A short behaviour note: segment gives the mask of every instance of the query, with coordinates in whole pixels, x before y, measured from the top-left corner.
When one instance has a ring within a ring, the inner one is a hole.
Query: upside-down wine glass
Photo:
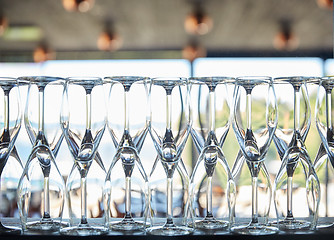
[[[333,213],[333,209],[330,203],[333,198],[332,190],[330,190],[333,185],[334,177],[334,139],[333,116],[334,110],[333,106],[334,96],[334,77],[324,77],[320,79],[318,88],[315,112],[316,120],[316,124],[321,140],[320,147],[314,163],[314,168],[320,181],[321,195],[321,203],[319,209],[319,216],[317,226],[319,228],[329,227],[333,226],[333,220],[330,219]]]
[[[139,156],[141,150],[148,131],[148,121],[149,106],[147,101],[150,82],[148,78],[132,76],[116,76],[114,77],[106,77],[105,81],[109,83],[110,87],[108,106],[108,128],[117,151],[111,163],[106,179],[104,189],[104,198],[107,210],[106,217],[106,224],[110,229],[118,231],[144,231],[147,224],[146,220],[148,208],[148,179]]]
[[[279,124],[275,132],[274,141],[279,155],[282,161],[281,166],[276,176],[274,184],[274,203],[278,222],[273,222],[282,230],[288,231],[295,230],[313,230],[316,226],[320,197],[320,188],[319,181],[304,143],[310,127],[311,121],[310,103],[307,88],[307,82],[315,78],[296,76],[294,77],[287,77],[275,78],[274,84],[278,101],[279,113]],[[302,193],[297,196],[298,192]]]
[[[70,226],[60,230],[60,233],[66,235],[99,235],[106,234],[108,230],[104,225],[104,221],[101,223],[97,221],[88,223],[88,207],[87,205],[89,201],[88,194],[97,195],[103,195],[102,190],[98,192],[98,186],[88,189],[87,185],[91,174],[97,174],[105,176],[105,171],[89,171],[94,165],[98,165],[100,169],[104,169],[101,162],[95,160],[97,150],[104,132],[106,124],[106,110],[104,92],[104,83],[101,78],[93,77],[73,77],[67,79],[63,97],[61,114],[60,116],[61,126],[70,151],[74,159],[74,166],[70,174],[66,189],[69,198]],[[81,214],[80,219],[78,224],[76,224],[75,214],[73,209],[75,200],[80,200],[74,197],[79,195],[81,204],[80,210]],[[75,179],[78,174],[78,180]]]
[[[19,89],[17,80],[14,78],[0,77],[0,95],[3,103],[0,106],[0,129],[1,133],[0,140],[0,175],[1,179],[0,183],[1,191],[1,195],[7,194],[10,195],[14,184],[16,192],[17,181],[15,183],[15,173],[18,173],[23,167],[21,162],[18,156],[14,145],[20,129],[22,120],[19,96]],[[0,221],[0,234],[21,234],[21,229]],[[1,196],[4,201],[5,196]]]
[[[25,84],[29,84],[28,88],[25,113],[25,124],[27,132],[33,147],[27,161],[18,186],[18,204],[21,220],[23,230],[38,231],[57,231],[66,224],[61,222],[65,197],[65,184],[63,178],[58,169],[55,159],[63,138],[61,129],[59,125],[59,116],[61,103],[54,99],[61,99],[65,83],[64,79],[55,77],[41,76],[33,76],[31,77],[20,77],[18,80]]]
[[[195,144],[196,148],[200,155],[195,166],[190,180],[192,208],[194,212],[195,224],[196,229],[213,231],[228,230],[233,221],[236,189],[232,174],[222,150],[223,145],[229,130],[230,122],[230,108],[232,93],[229,97],[229,92],[233,92],[234,82],[234,78],[222,77],[200,77],[190,79],[191,90],[190,90],[192,109],[194,114],[193,119],[193,124],[191,130],[191,135]],[[205,205],[203,199],[206,198]]]
[[[181,158],[181,154],[185,146],[191,127],[191,121],[189,99],[189,89],[188,80],[183,78],[170,78],[155,78],[151,79],[150,104],[151,102],[151,116],[149,130],[158,155],[153,165],[150,177],[150,211],[151,225],[147,230],[148,234],[173,236],[174,235],[183,235],[192,233],[193,229],[191,220],[192,218],[189,208],[189,179],[183,162]],[[165,178],[163,172],[165,172]]]
[[[236,81],[234,96],[234,104],[233,125],[234,131],[241,149],[243,157],[237,158],[234,169],[241,169],[239,166],[245,159],[251,175],[252,192],[252,211],[251,222],[246,225],[235,225],[230,230],[234,233],[252,235],[260,235],[273,234],[277,233],[278,229],[267,224],[268,211],[264,217],[263,222],[258,213],[259,204],[258,193],[259,184],[258,179],[260,171],[265,171],[267,178],[267,184],[269,189],[271,189],[268,175],[264,164],[264,160],[266,155],[277,125],[277,108],[275,94],[271,77],[239,77]],[[268,202],[270,203],[271,198],[269,194]]]

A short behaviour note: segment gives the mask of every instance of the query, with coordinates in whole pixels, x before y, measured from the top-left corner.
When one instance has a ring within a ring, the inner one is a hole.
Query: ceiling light
[[[213,22],[212,18],[205,13],[200,3],[196,3],[194,7],[194,8],[193,12],[186,17],[184,24],[185,29],[189,34],[198,35],[204,35],[211,31],[211,30],[213,26]]]
[[[287,20],[284,20],[280,22],[280,29],[275,36],[273,40],[273,46],[278,50],[288,51],[292,51],[297,49],[299,45],[299,39],[296,34],[292,31],[291,22]]]
[[[55,58],[54,54],[55,55],[53,51],[44,45],[38,45],[40,46],[36,47],[33,53],[33,56],[34,62],[45,62],[45,61],[54,59]]]
[[[184,47],[182,51],[182,54],[183,58],[188,60],[191,62],[192,62],[197,58],[206,57],[207,53],[205,48],[197,43],[190,43]]]
[[[122,45],[122,40],[119,35],[109,31],[103,31],[98,38],[97,43],[98,48],[103,51],[114,51],[119,49]]]
[[[333,0],[317,0],[317,3],[320,8],[326,8],[332,10],[333,10]]]
[[[2,36],[7,28],[8,25],[8,21],[6,17],[2,16],[0,18],[0,36]]]
[[[63,6],[66,10],[71,12],[72,11],[86,12],[90,10],[93,6],[94,4],[94,0],[62,0]]]

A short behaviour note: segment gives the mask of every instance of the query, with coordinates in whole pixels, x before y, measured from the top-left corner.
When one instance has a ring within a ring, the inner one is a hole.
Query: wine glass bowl
[[[183,150],[191,128],[191,122],[189,98],[189,87],[188,80],[184,78],[153,78],[151,81],[151,87],[149,95],[151,108],[150,113],[149,131],[158,155],[153,165],[150,177],[150,214],[151,225],[147,229],[147,234],[172,236],[175,235],[184,235],[192,233],[193,227],[187,225],[192,221],[189,210],[189,188],[188,190],[189,179],[182,160],[181,159],[181,154]],[[165,203],[160,201],[165,198]],[[165,172],[166,179],[162,173]],[[173,186],[173,182],[178,183]]]
[[[129,232],[144,231],[148,223],[147,219],[148,209],[148,178],[143,167],[140,157],[140,153],[145,139],[148,132],[148,115],[149,111],[148,98],[148,94],[150,86],[150,82],[148,78],[136,76],[116,76],[112,77],[106,77],[105,80],[108,84],[109,91],[108,108],[108,128],[114,144],[116,148],[116,153],[111,162],[104,186],[104,194],[105,208],[107,209],[106,218],[106,224],[111,230],[123,232]]]
[[[199,157],[193,171],[190,181],[191,192],[190,196],[195,220],[194,228],[203,231],[228,231],[233,222],[233,216],[235,200],[235,186],[233,178],[225,157],[221,149],[228,133],[230,124],[230,110],[232,95],[228,93],[233,92],[234,82],[234,78],[224,77],[200,77],[198,78],[190,78],[189,83],[191,87],[190,93],[193,115],[193,122],[191,130],[191,135],[196,148],[199,153]]]
[[[104,83],[101,78],[91,77],[75,77],[67,79],[62,98],[62,105],[60,117],[61,127],[71,153],[74,160],[74,164],[67,181],[66,188],[70,217],[70,226],[61,229],[60,233],[64,235],[97,235],[106,234],[107,230],[104,226],[103,209],[100,207],[103,206],[103,184],[106,172],[102,160],[97,152],[98,147],[104,132],[106,124],[106,112],[104,92]],[[90,222],[89,218],[94,218],[94,223]]]
[[[48,231],[53,232],[58,231],[61,227],[66,225],[62,220],[63,207],[65,199],[65,184],[55,161],[56,156],[63,138],[59,123],[60,103],[54,100],[61,98],[65,83],[64,79],[55,77],[43,76],[33,76],[29,77],[21,77],[17,80],[24,84],[28,84],[28,89],[25,113],[25,124],[29,138],[33,146],[18,185],[18,205],[23,231]]]
[[[260,76],[238,77],[235,84],[234,98],[233,119],[233,128],[242,153],[238,155],[232,170],[237,186],[240,180],[240,172],[245,162],[250,172],[252,200],[251,207],[252,214],[251,223],[244,225],[235,224],[230,230],[235,233],[250,235],[261,235],[274,234],[278,232],[278,228],[268,225],[268,217],[271,199],[271,186],[269,177],[264,160],[273,137],[277,124],[277,107],[275,93],[271,77]],[[265,182],[260,184],[265,186],[266,197],[261,200],[261,209],[265,209],[263,216],[259,215],[258,200],[258,196],[260,181],[259,174],[264,174],[261,178]]]

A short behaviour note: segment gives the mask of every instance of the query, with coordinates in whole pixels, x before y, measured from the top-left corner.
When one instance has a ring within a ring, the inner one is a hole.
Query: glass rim
[[[17,81],[17,78],[13,77],[0,77],[0,81],[4,80],[8,80],[13,81],[11,80]]]
[[[319,84],[319,86],[323,86],[325,88],[330,87],[328,88],[333,88],[334,86],[334,76],[325,76],[321,78],[320,78],[318,82]]]
[[[10,77],[0,77],[0,86],[7,86],[5,85],[9,86],[8,85],[14,86],[17,85],[18,87],[19,83],[17,79],[18,78]]]
[[[79,77],[70,77],[66,78],[67,82],[70,84],[75,84],[82,85],[82,83],[87,82],[95,83],[93,84],[95,85],[103,84],[102,78],[98,77],[89,77],[91,76],[86,77],[82,77],[78,76]]]
[[[237,76],[235,83],[236,81],[236,85],[237,84],[241,82],[253,82],[261,84],[264,83],[268,83],[268,84],[273,82],[272,77],[268,76],[239,76],[238,78]]]
[[[153,77],[155,78],[151,78],[151,81],[154,86],[155,83],[164,82],[175,82],[180,83],[177,85],[180,85],[187,84],[188,80],[186,77]]]
[[[121,83],[123,81],[129,82],[133,83],[141,81],[149,81],[150,79],[149,77],[141,76],[107,76],[103,78],[103,81],[113,81]]]
[[[221,76],[207,76],[205,77],[190,77],[188,80],[192,82],[196,82],[197,81],[201,83],[216,82],[218,83],[216,84],[225,83],[232,83],[237,79],[233,77]]]
[[[334,81],[334,75],[329,75],[331,76],[325,76],[320,78],[320,81],[324,81],[322,80],[329,81]]]
[[[273,82],[276,84],[282,83],[281,84],[293,82],[298,81],[304,81],[302,82],[308,81],[312,83],[313,82],[318,82],[321,78],[322,77],[310,76],[289,76],[285,77],[277,77],[273,79]]]
[[[17,80],[20,83],[28,83],[26,84],[33,83],[39,83],[46,82],[48,83],[60,80],[65,80],[65,78],[52,76],[20,76],[22,77],[18,77]]]

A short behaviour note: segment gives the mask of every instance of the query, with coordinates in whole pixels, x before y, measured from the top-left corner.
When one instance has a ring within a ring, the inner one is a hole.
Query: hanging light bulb
[[[38,46],[34,49],[33,56],[34,62],[38,63],[41,62],[45,62],[45,61],[54,59],[54,52],[43,44],[42,44]]]
[[[105,51],[114,51],[119,49],[122,45],[122,40],[119,35],[110,31],[103,31],[99,36],[97,42],[97,46],[100,50]]]
[[[191,42],[185,46],[182,51],[182,54],[183,58],[188,60],[191,62],[193,62],[195,59],[203,57],[206,57],[207,53],[205,48],[196,42]]]
[[[2,16],[0,18],[0,36],[2,36],[7,28],[8,26],[8,21],[6,17]]]
[[[319,7],[322,8],[326,9],[333,10],[333,0],[316,0]]]
[[[213,22],[212,18],[207,15],[204,11],[202,6],[198,3],[194,6],[194,11],[186,17],[184,24],[185,29],[187,33],[195,35],[204,35],[210,32],[213,26]]]
[[[63,6],[66,10],[71,12],[73,11],[86,12],[90,10],[93,6],[94,4],[94,0],[62,0]]]
[[[299,45],[299,40],[297,36],[292,30],[291,26],[291,22],[287,20],[282,20],[280,23],[280,29],[273,39],[273,45],[277,50],[292,51],[297,49]]]

